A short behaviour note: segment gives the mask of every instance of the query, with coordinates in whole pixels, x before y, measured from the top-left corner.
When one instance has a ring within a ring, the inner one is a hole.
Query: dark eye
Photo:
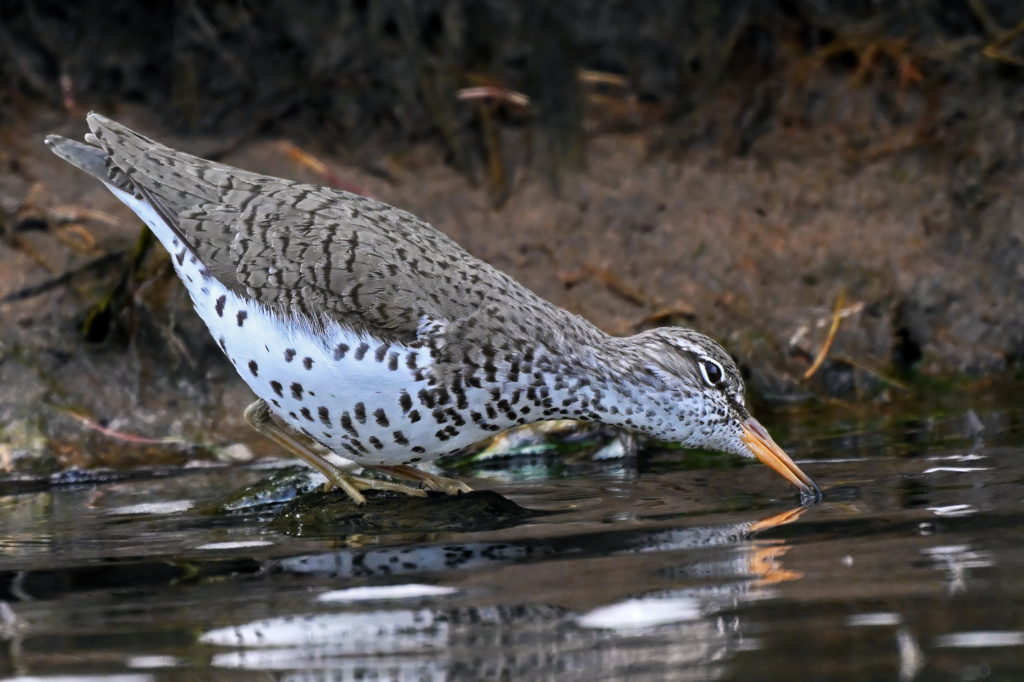
[[[721,365],[717,362],[713,360],[704,358],[698,361],[699,366],[704,380],[709,386],[714,387],[718,385],[722,380],[724,376],[724,371]]]

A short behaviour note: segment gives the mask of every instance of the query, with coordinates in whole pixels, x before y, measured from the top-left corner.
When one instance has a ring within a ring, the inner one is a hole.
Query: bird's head
[[[766,430],[750,414],[745,403],[743,382],[738,367],[726,351],[709,337],[681,327],[664,327],[641,333],[629,339],[634,350],[633,359],[642,366],[632,369],[647,379],[661,395],[662,411],[670,417],[641,430],[656,438],[689,446],[727,452],[747,457],[755,457],[781,475],[800,490],[802,496],[818,500],[821,494],[817,486],[772,439]]]

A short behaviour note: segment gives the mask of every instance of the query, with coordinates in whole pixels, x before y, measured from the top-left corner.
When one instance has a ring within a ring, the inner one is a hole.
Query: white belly
[[[500,415],[480,420],[490,426],[479,426],[455,410],[452,399],[441,405],[426,387],[430,360],[427,350],[383,342],[348,330],[327,319],[322,325],[276,314],[266,306],[234,294],[208,271],[148,204],[108,185],[112,192],[144,220],[172,256],[174,267],[191,295],[196,310],[243,380],[289,425],[341,455],[366,466],[407,464],[430,460],[469,445],[514,423]],[[482,406],[491,400],[488,390],[465,387],[465,403]]]

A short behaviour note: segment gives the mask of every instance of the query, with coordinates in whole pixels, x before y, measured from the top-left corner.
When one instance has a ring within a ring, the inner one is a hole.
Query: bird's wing
[[[539,298],[516,281],[469,254],[441,232],[411,214],[378,201],[339,190],[294,182],[248,172],[173,150],[96,113],[88,116],[91,146],[64,141],[52,146],[86,171],[149,202],[179,234],[217,278],[235,292],[273,306],[308,315],[312,320],[329,318],[346,327],[387,340],[412,341],[424,319],[445,322],[451,334],[471,334],[483,310],[510,306],[557,316],[558,309]]]
[[[193,207],[178,214],[179,228],[200,259],[222,282],[246,297],[317,319],[327,317],[346,327],[387,340],[412,341],[424,320],[451,321],[469,318],[511,290],[515,298],[535,299],[534,295],[508,277],[467,253],[438,231],[410,215],[380,203],[335,196],[331,189],[294,185],[286,202],[266,193],[247,201],[245,207],[213,203]],[[304,200],[294,202],[294,193],[302,193],[329,202],[330,210],[299,210]]]

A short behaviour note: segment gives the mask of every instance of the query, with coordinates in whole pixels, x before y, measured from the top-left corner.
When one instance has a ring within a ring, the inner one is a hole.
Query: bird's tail
[[[45,140],[46,145],[57,155],[78,168],[104,182],[109,182],[109,170],[107,152],[103,149],[93,145],[65,138],[58,135],[48,135]]]

